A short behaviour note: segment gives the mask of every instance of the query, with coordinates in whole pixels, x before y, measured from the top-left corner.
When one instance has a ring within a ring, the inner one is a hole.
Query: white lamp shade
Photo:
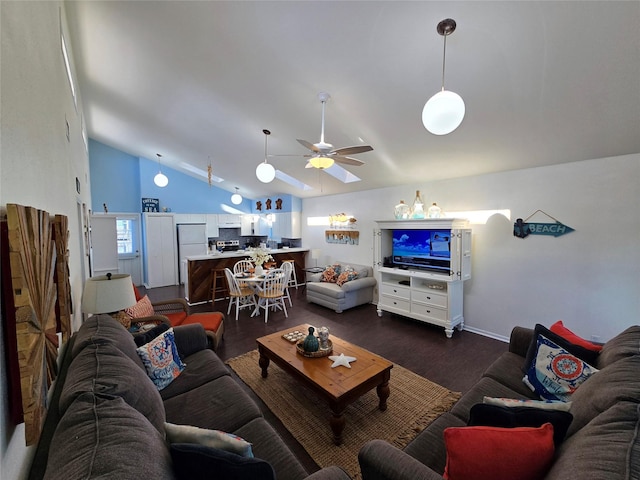
[[[321,254],[321,249],[311,249],[311,257],[312,259],[317,260],[320,258]]]
[[[274,167],[270,163],[263,162],[258,165],[256,169],[256,176],[261,182],[265,183],[269,183],[274,180],[276,172]]]
[[[422,114],[422,120],[425,128],[434,135],[445,135],[454,131],[461,123],[465,114],[465,105],[463,100],[459,95],[452,91],[442,90],[431,97],[425,104]]]
[[[108,275],[92,277],[86,280],[82,298],[82,312],[87,313],[96,314],[117,312],[136,304],[132,280],[130,274],[112,274],[110,280]]]
[[[241,195],[237,193],[234,193],[231,197],[231,202],[236,205],[237,205],[241,204],[243,199]]]
[[[161,172],[157,173],[154,178],[154,183],[159,187],[164,187],[168,185],[169,181],[166,175],[165,175]]]
[[[309,160],[309,162],[314,168],[323,169],[331,167],[334,163],[333,159],[329,157],[319,156],[321,157],[314,157]]]

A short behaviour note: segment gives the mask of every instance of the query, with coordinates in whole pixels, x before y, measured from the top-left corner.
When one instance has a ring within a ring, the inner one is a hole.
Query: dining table
[[[258,316],[260,313],[260,308],[259,299],[255,299],[256,293],[264,282],[267,277],[269,270],[264,268],[264,274],[260,275],[256,275],[250,272],[238,273],[234,275],[239,283],[244,283],[250,286],[254,291],[254,300],[255,306],[254,310],[251,314],[251,317]]]

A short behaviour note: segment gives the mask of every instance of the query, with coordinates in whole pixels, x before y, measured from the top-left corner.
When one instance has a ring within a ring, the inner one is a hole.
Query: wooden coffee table
[[[332,335],[333,351],[331,355],[344,355],[358,358],[351,365],[350,369],[343,366],[331,367],[333,362],[327,357],[309,358],[297,353],[296,344],[284,339],[283,334],[295,331],[307,332],[309,325],[303,324],[256,339],[260,355],[259,364],[262,370],[262,377],[267,379],[270,360],[275,363],[299,382],[309,388],[329,404],[332,414],[329,421],[333,434],[335,445],[342,444],[342,433],[345,426],[344,409],[361,396],[375,387],[379,398],[379,409],[383,411],[387,409],[387,399],[390,393],[389,382],[392,363],[385,359],[368,351]]]

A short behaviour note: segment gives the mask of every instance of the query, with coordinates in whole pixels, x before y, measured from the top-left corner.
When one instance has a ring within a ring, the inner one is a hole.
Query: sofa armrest
[[[320,282],[322,278],[322,272],[318,273],[315,273],[309,274],[307,282]]]
[[[517,354],[523,357],[526,357],[529,346],[533,338],[534,330],[529,328],[521,327],[517,326],[513,328],[511,333],[509,347],[509,352]]]
[[[189,315],[189,310],[188,305],[185,300],[181,298],[169,300],[163,301],[153,302],[152,305],[156,314],[174,313],[183,311]]]
[[[167,317],[163,315],[156,314],[151,316],[135,318],[131,318],[131,324],[140,327],[147,324],[159,325],[164,323],[171,327],[171,323]]]
[[[357,278],[348,282],[344,283],[341,287],[344,292],[356,291],[365,288],[374,287],[376,284],[376,279],[372,277],[366,277],[362,278]]]
[[[306,477],[306,480],[351,480],[351,477],[343,470],[337,466],[329,466],[331,467],[326,467]]]
[[[203,324],[195,323],[193,324],[185,325],[173,327],[176,346],[181,357],[183,359],[201,350],[204,350],[208,348],[208,339]]]
[[[364,480],[442,480],[442,476],[401,450],[382,440],[373,440],[366,443],[359,451],[358,458],[363,479]]]

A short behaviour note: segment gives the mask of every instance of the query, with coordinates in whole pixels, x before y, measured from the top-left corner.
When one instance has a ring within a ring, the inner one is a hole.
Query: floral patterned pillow
[[[173,328],[172,327],[148,343],[141,346],[136,349],[146,369],[148,375],[156,386],[159,391],[167,386],[183,371],[186,366],[181,360],[176,346]]]
[[[321,282],[336,283],[339,276],[341,272],[341,264],[334,264],[332,265],[328,265],[322,273]]]
[[[347,282],[355,279],[358,277],[358,273],[350,266],[346,266],[342,272],[339,275],[336,282],[338,286],[342,286],[343,284]]]

